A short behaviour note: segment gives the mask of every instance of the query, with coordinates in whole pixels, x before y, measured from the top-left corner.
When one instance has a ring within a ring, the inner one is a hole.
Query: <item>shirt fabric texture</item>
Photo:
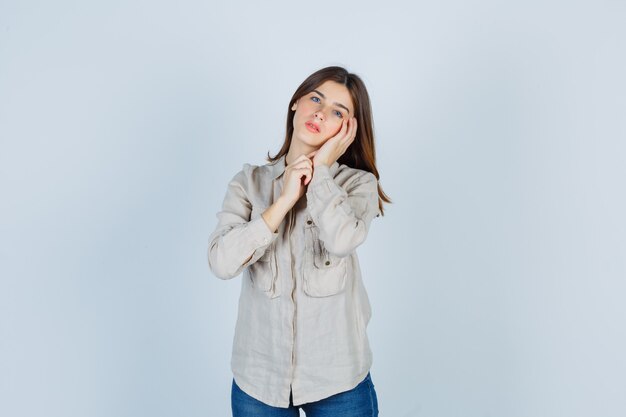
[[[369,299],[363,284],[356,248],[365,240],[372,220],[379,215],[377,180],[372,173],[334,162],[331,166],[317,166],[305,194],[287,214],[275,233],[260,215],[281,195],[285,166],[285,155],[278,160],[261,166],[246,164],[229,182],[216,228],[209,237],[208,254],[209,268],[218,278],[227,279],[243,274],[231,361],[231,367],[236,384],[249,395],[271,406],[288,408],[291,392],[294,405],[309,403],[352,389],[367,376],[372,364],[372,356],[366,332],[371,313]]]

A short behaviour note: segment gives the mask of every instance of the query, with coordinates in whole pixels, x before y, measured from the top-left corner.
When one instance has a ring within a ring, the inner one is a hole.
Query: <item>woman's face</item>
[[[309,93],[300,98],[293,104],[292,108],[295,112],[293,120],[294,130],[292,139],[300,140],[304,144],[317,149],[340,130],[343,120],[354,117],[354,106],[349,91],[344,85],[328,80]]]

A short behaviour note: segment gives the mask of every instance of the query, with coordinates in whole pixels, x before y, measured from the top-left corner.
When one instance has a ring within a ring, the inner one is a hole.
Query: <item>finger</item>
[[[298,167],[300,168],[295,168],[292,170],[296,171],[297,176],[298,175],[302,175],[302,172],[311,172],[311,168],[309,167]]]
[[[304,185],[308,185],[312,179],[312,175],[310,171],[306,176],[304,181]]]
[[[349,136],[351,137],[355,134],[356,128],[356,118],[351,118],[350,123]]]
[[[345,130],[343,138],[344,140],[349,137],[353,129],[353,125],[352,118],[351,118],[346,121],[346,130]]]
[[[340,136],[341,136],[346,132],[347,128],[347,119],[343,119],[341,123],[341,127],[340,128],[337,132],[335,136],[335,137]]]
[[[344,138],[345,142],[350,143],[354,138],[356,134],[356,118],[351,118],[349,122],[351,124],[350,125],[347,132],[346,131],[346,135]]]
[[[342,140],[346,132],[346,128],[347,124],[345,119],[341,121],[341,125],[338,131],[331,137],[326,141],[328,142],[338,142]]]
[[[350,119],[344,119],[344,123],[341,130],[345,132],[347,132],[349,129],[350,123]]]
[[[308,185],[312,179],[313,174],[313,170],[312,168],[308,170],[307,169],[306,177],[304,183],[304,185]]]
[[[309,158],[308,155],[303,154],[299,156],[295,161],[296,162],[302,161],[306,161],[310,159]]]
[[[344,137],[347,131],[347,120],[343,119],[341,123],[341,127],[340,128],[332,137],[328,139],[328,141],[335,142],[340,142]]]
[[[289,169],[293,169],[298,168],[304,166],[310,165],[312,164],[311,160],[304,155],[302,155],[293,162],[286,167]]]
[[[294,171],[296,171],[296,177],[300,179],[301,183],[304,178],[305,184],[306,186],[307,182],[308,184],[307,179],[309,182],[312,175],[312,170],[308,167],[302,167],[298,168],[294,168]]]

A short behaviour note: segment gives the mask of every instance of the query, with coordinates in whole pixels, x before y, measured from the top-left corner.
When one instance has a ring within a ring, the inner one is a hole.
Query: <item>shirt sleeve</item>
[[[208,240],[208,262],[210,270],[220,279],[230,279],[240,274],[244,268],[257,261],[264,253],[267,248],[278,236],[278,232],[272,232],[262,216],[250,220],[252,205],[247,194],[248,185],[251,177],[248,172],[254,167],[248,164],[244,164],[244,168],[232,178],[228,185],[227,191],[224,198],[221,211],[217,213],[218,223]]]
[[[365,171],[350,182],[349,186],[345,189],[338,185],[332,177],[328,166],[322,165],[314,168],[314,175],[308,186],[306,195],[307,201],[307,207],[313,220],[320,230],[319,238],[323,241],[325,247],[330,253],[342,257],[349,255],[361,244],[365,241],[371,221],[380,214],[378,202],[378,179],[370,172]]]

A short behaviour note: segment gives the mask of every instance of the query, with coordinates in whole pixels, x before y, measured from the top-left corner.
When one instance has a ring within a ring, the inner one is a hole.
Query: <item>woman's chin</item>
[[[325,140],[324,140],[319,137],[318,138],[312,137],[308,135],[301,135],[299,136],[298,137],[300,142],[304,145],[308,147],[313,148],[316,150],[320,148],[325,142]]]

